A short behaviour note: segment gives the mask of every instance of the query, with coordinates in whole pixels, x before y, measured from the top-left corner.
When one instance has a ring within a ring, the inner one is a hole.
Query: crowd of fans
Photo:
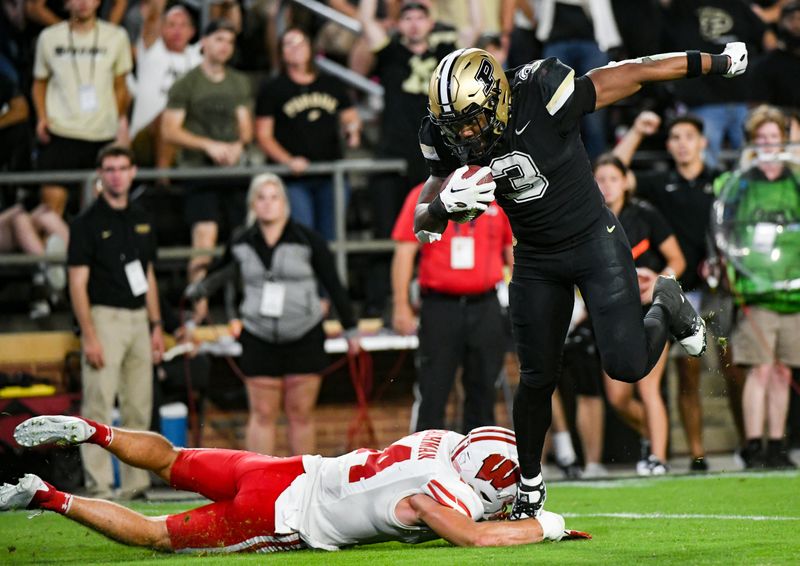
[[[366,184],[373,237],[395,237],[406,251],[393,302],[395,331],[414,332],[406,291],[417,245],[408,248],[395,223],[410,191],[428,176],[416,133],[426,111],[429,78],[440,59],[457,47],[479,46],[490,51],[509,68],[537,58],[557,57],[581,74],[614,60],[689,49],[718,53],[728,41],[746,42],[751,60],[747,74],[735,79],[708,78],[647,87],[620,106],[588,115],[582,125],[586,146],[608,206],[622,219],[632,245],[647,239],[651,248],[638,264],[644,306],[657,273],[675,274],[698,305],[721,295],[709,292],[708,232],[715,181],[731,164],[723,150],[739,150],[748,142],[783,144],[800,136],[800,1],[783,0],[328,0],[328,6],[360,22],[360,35],[286,0],[184,0],[3,0],[0,15],[0,172],[93,169],[100,149],[112,143],[130,148],[139,166],[217,169],[266,162],[287,165],[290,175],[262,182],[285,196],[280,210],[315,234],[295,229],[298,245],[316,249],[317,233],[330,242],[334,238],[333,191],[330,176],[307,175],[309,164],[338,160],[352,151],[407,161],[405,172],[373,175]],[[733,336],[733,360],[725,347],[718,350],[746,466],[790,466],[783,443],[791,368],[799,364],[795,353],[748,354],[745,344],[760,340],[741,336],[753,315],[733,321],[734,300],[729,296],[714,308],[718,336]],[[65,223],[89,206],[76,186],[15,187],[0,183],[0,252],[18,251],[35,255],[85,247],[83,242],[72,242]],[[579,392],[578,413],[587,440],[603,429],[595,401],[603,388],[611,404],[645,439],[641,474],[666,473],[667,427],[660,385],[667,355],[636,390],[602,377],[599,370]],[[248,249],[248,235],[234,234],[248,212],[260,214],[241,179],[203,176],[183,181],[161,179],[151,191],[168,184],[182,185],[184,220],[193,248],[209,248],[234,236],[231,250]],[[705,470],[699,386],[700,362],[679,358],[679,406],[694,470]],[[390,255],[373,254],[364,270],[363,315],[391,318]],[[314,60],[318,53],[383,86],[380,120],[374,120],[374,101],[320,71]],[[269,446],[279,399],[262,385],[249,388],[256,405],[248,434],[252,447]],[[772,345],[800,340],[797,311],[766,303],[760,323],[768,327]],[[64,272],[42,263],[36,268],[31,315],[47,315],[51,294],[64,288]],[[309,374],[297,391],[317,393],[319,368],[311,356],[300,369],[263,367],[250,359],[253,375]],[[212,258],[196,254],[188,264],[187,284],[204,280]],[[253,303],[254,323],[244,334],[256,345],[271,342],[256,322],[266,306]],[[582,450],[593,474],[603,473],[596,440]],[[634,159],[638,148],[661,151],[665,143],[668,156],[644,165]],[[436,287],[428,288],[422,309],[449,308]],[[436,407],[426,418],[439,423],[445,392],[427,390]],[[328,286],[342,317],[350,307],[332,280]],[[767,397],[769,401],[768,447],[760,446]],[[205,302],[199,299],[194,313],[197,323],[206,318]],[[585,323],[576,325],[571,338],[591,336]],[[762,171],[769,182],[789,176],[785,171]],[[318,249],[309,256],[312,276],[320,266]],[[291,444],[308,452],[302,429]],[[451,359],[439,377],[449,390]],[[300,424],[309,411],[286,409]],[[281,228],[269,246],[274,248],[288,221],[280,217]],[[774,109],[751,111],[757,104],[772,104]],[[317,309],[309,327],[318,331]],[[645,204],[627,196],[633,188]]]

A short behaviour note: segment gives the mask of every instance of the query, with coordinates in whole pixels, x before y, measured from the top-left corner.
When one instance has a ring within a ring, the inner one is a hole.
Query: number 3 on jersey
[[[369,453],[363,465],[355,465],[350,468],[348,477],[351,484],[374,476],[381,471],[397,463],[409,460],[411,457],[411,447],[399,444],[392,445],[380,452],[373,450],[364,450]]]
[[[513,190],[503,196],[519,203],[534,200],[542,197],[549,185],[548,180],[540,172],[530,155],[518,151],[514,151],[505,155],[492,160],[490,166],[495,180],[505,177],[511,185]]]

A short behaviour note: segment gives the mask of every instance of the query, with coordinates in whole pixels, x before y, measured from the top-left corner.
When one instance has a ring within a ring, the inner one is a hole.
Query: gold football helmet
[[[505,130],[508,121],[510,100],[510,87],[502,68],[492,55],[482,49],[470,48],[457,50],[448,54],[438,65],[429,83],[429,114],[432,121],[440,130],[444,140],[463,160],[479,158],[487,154],[499,140]]]

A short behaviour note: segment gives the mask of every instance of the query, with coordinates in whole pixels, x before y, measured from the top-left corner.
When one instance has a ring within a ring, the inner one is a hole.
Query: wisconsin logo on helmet
[[[520,478],[515,436],[513,431],[497,426],[487,426],[474,429],[461,440],[451,451],[451,461],[463,480],[468,483],[480,498],[484,507],[483,519],[500,518],[509,503],[513,502],[516,492],[516,485]]]
[[[499,140],[507,126],[510,100],[510,88],[506,77],[501,67],[491,54],[481,49],[471,48],[454,51],[442,59],[431,78],[429,89],[429,113],[432,123],[438,127],[445,142],[462,161],[479,158],[487,154]]]

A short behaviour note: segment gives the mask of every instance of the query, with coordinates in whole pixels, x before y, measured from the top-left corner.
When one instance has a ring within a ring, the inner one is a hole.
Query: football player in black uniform
[[[464,49],[452,52],[440,62],[431,80],[429,91],[429,116],[423,119],[420,134],[421,149],[432,171],[415,210],[415,231],[421,241],[434,241],[450,220],[466,221],[481,213],[495,197],[509,216],[515,238],[515,262],[510,294],[513,331],[521,366],[521,380],[514,402],[514,418],[522,476],[511,517],[522,518],[539,514],[546,496],[540,465],[544,437],[551,420],[551,397],[558,377],[561,354],[572,311],[575,284],[579,287],[591,316],[604,370],[615,379],[633,382],[650,373],[671,333],[690,354],[700,356],[705,348],[705,324],[690,305],[674,278],[659,277],[655,286],[653,305],[642,320],[637,278],[628,239],[615,216],[606,208],[579,135],[579,117],[636,93],[644,83],[711,74],[731,77],[745,72],[748,54],[743,43],[730,43],[719,56],[695,51],[663,54],[610,64],[576,78],[573,70],[554,58],[536,61],[505,73],[491,55],[479,49]],[[466,179],[467,164],[485,167]],[[491,171],[494,183],[478,183]]]

